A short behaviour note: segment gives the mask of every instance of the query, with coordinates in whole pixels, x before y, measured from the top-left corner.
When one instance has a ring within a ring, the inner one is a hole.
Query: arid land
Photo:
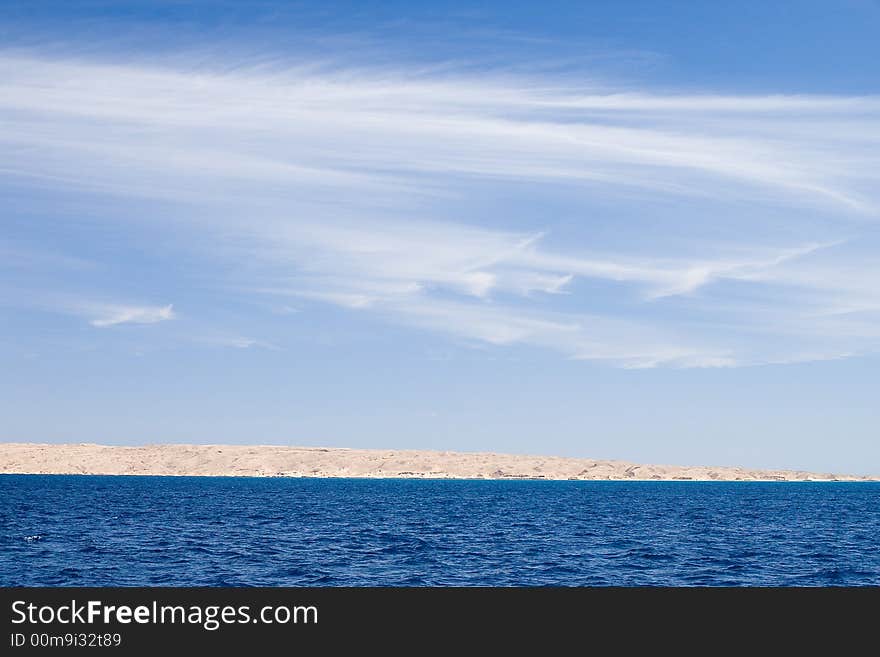
[[[0,443],[0,474],[51,474],[305,477],[332,478],[348,477],[369,478],[602,480],[753,481],[873,481],[880,477],[858,476],[790,470],[759,470],[734,467],[649,465],[620,461],[569,457],[417,450],[388,450],[276,446],[155,444],[140,446],[110,446],[91,444]]]

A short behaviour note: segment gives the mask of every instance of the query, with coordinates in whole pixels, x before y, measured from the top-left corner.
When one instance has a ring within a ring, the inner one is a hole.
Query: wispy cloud
[[[82,308],[83,311],[98,315],[89,321],[91,325],[98,328],[104,328],[124,324],[152,324],[173,319],[175,315],[172,304],[164,306],[140,306],[93,304],[89,304]]]
[[[10,242],[0,241],[0,269],[51,270],[58,269],[79,270],[91,268],[95,265],[87,260],[50,250],[41,249]]]
[[[697,193],[686,181],[702,175],[699,193],[765,193],[785,193],[794,202],[819,201],[876,213],[878,199],[870,184],[878,182],[878,155],[846,126],[854,118],[877,128],[878,97],[759,96],[755,97],[630,94],[543,84],[529,79],[458,75],[426,77],[400,71],[360,69],[336,70],[306,65],[284,70],[189,71],[0,55],[0,106],[9,125],[2,138],[17,157],[7,171],[129,191],[160,179],[166,192],[186,193],[176,178],[182,171],[196,177],[188,185],[207,179],[326,187],[384,186],[403,179],[413,188],[413,174],[440,174],[638,186],[673,193]],[[63,164],[72,152],[88,157],[90,166],[73,170]],[[834,157],[828,157],[827,143],[835,143]],[[809,133],[818,121],[825,129]]]
[[[880,212],[880,96],[666,94],[638,92],[499,73],[414,72],[401,68],[327,67],[308,62],[289,67],[194,70],[185,65],[158,67],[0,53],[0,149],[3,178],[92,194],[165,200],[169,222],[185,225],[191,249],[208,263],[226,262],[216,280],[231,294],[297,297],[304,313],[311,301],[379,315],[402,325],[496,345],[522,344],[552,350],[568,357],[611,361],[627,367],[718,366],[824,358],[877,348],[863,316],[878,309],[876,266],[842,266],[862,231],[872,231]],[[707,213],[680,211],[681,234],[711,222],[718,207],[741,213],[741,234],[677,250],[657,240],[649,210],[635,210],[621,220],[619,245],[553,239],[554,216],[524,216],[507,197],[523,184],[552,198],[571,198],[567,211],[588,226],[597,200],[641,198],[692,202]],[[95,327],[173,319],[170,306],[107,306],[88,315]],[[822,230],[804,230],[804,215],[822,216]],[[471,197],[483,202],[476,211],[461,211]],[[257,342],[234,338],[228,346],[258,346]],[[762,222],[777,223],[772,238]]]
[[[270,226],[265,245],[255,254],[272,262],[295,261],[300,279],[319,284],[322,289],[343,295],[346,291],[357,294],[338,297],[343,305],[368,306],[372,300],[409,295],[438,288],[484,299],[499,293],[512,293],[527,296],[535,292],[551,294],[562,293],[575,277],[599,279],[640,285],[646,298],[657,298],[691,293],[712,282],[726,280],[756,280],[768,278],[771,270],[837,242],[781,248],[755,247],[749,252],[711,258],[634,257],[623,254],[586,254],[570,248],[568,252],[541,247],[542,234],[526,234],[484,229],[452,223],[361,221],[357,224]]]
[[[421,298],[400,304],[390,303],[379,308],[393,314],[397,320],[417,327],[446,332],[461,338],[502,346],[520,344],[552,350],[577,360],[600,360],[630,368],[650,368],[663,365],[678,367],[716,367],[737,365],[731,353],[721,348],[695,343],[692,336],[681,335],[642,323],[594,315],[541,313],[508,306],[449,302]]]
[[[224,347],[236,349],[243,349],[260,348],[265,349],[276,350],[280,347],[265,341],[239,336],[212,336],[200,338],[197,341],[204,344],[219,347]]]

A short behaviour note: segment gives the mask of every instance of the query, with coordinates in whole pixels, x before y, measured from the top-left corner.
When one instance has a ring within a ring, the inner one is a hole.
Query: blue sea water
[[[62,476],[0,475],[0,585],[117,585],[320,585],[880,585],[880,483],[768,483],[480,481]]]

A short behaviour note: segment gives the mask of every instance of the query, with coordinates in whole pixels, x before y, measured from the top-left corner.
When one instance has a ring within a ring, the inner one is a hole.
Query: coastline
[[[393,479],[475,479],[492,480],[675,481],[832,482],[879,481],[880,477],[810,472],[798,470],[754,469],[726,466],[686,466],[641,464],[616,460],[471,452],[270,446],[266,445],[211,445],[155,444],[139,446],[112,446],[84,443],[70,444],[0,443],[0,474],[281,477]]]

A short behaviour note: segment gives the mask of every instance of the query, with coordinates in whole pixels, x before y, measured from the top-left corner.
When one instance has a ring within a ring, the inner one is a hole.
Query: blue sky
[[[880,2],[656,3],[651,2],[537,3],[7,2],[0,7],[0,362],[0,440],[59,442],[241,442],[547,453],[669,463],[733,464],[874,473],[880,471],[878,372],[880,340]]]

